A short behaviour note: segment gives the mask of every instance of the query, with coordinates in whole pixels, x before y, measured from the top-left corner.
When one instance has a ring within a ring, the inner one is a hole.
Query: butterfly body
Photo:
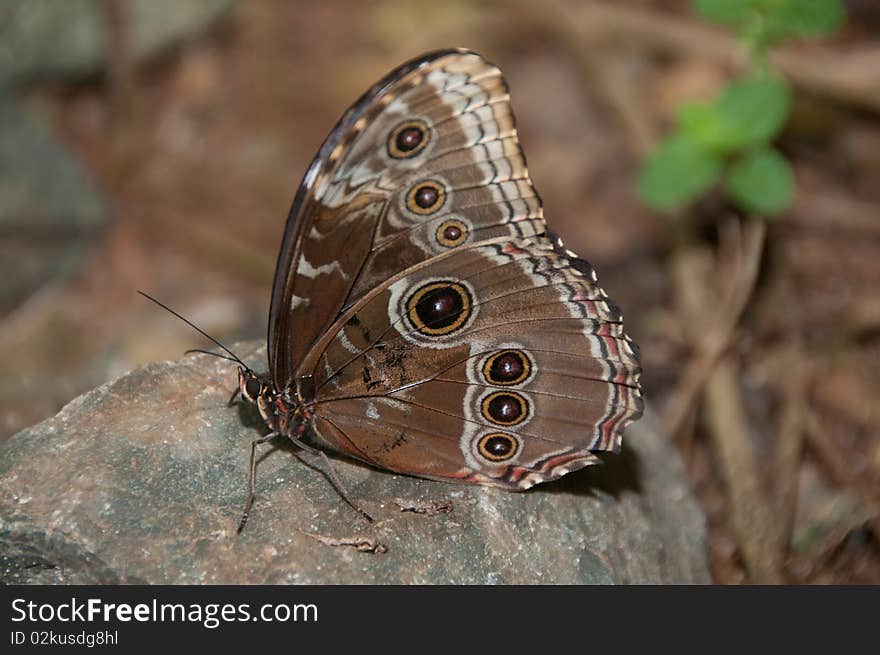
[[[517,139],[506,83],[499,69],[474,52],[454,50],[428,54],[394,70],[351,107],[328,137],[305,176],[291,210],[278,260],[269,323],[269,381],[243,370],[240,374],[241,395],[257,404],[271,431],[396,472],[434,479],[481,483],[519,491],[598,461],[595,453],[619,448],[622,431],[642,411],[637,347],[624,332],[620,312],[598,285],[591,265],[568,250],[547,227]]]

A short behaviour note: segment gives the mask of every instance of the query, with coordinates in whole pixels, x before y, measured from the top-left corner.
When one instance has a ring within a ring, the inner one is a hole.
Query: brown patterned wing
[[[598,451],[618,450],[624,428],[640,416],[642,409],[637,348],[624,332],[620,313],[598,285],[592,267],[566,250],[553,235],[468,245],[436,257],[388,280],[352,306],[307,356],[301,371],[314,377],[313,428],[322,444],[385,469],[424,477],[486,483],[521,490],[595,462]]]
[[[471,51],[443,51],[402,65],[370,90],[345,115],[328,138],[305,177],[293,205],[278,261],[269,322],[269,356],[276,389],[289,388],[298,365],[311,347],[342,312],[394,274],[431,258],[476,243],[502,237],[527,237],[544,232],[540,200],[532,186],[516,136],[507,87],[499,69]]]

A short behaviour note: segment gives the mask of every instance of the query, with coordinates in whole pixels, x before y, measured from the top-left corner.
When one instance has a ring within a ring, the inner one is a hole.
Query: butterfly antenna
[[[227,357],[206,351],[193,349],[185,352],[200,352],[213,355],[239,363],[246,371],[251,369],[237,356],[223,344],[177,312],[148,294],[138,289],[138,293],[167,311],[181,320],[218,346],[232,357]]]
[[[195,353],[199,353],[208,355],[234,362],[240,361],[226,355],[203,349],[194,348],[192,349],[188,349],[184,351],[184,355]]]

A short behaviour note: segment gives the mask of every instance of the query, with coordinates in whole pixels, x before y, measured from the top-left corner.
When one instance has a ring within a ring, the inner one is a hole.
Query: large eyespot
[[[500,433],[490,433],[481,437],[477,445],[478,451],[481,456],[486,459],[493,462],[502,462],[513,458],[517,453],[519,449],[519,443],[517,439],[510,434]]]
[[[487,420],[498,425],[511,426],[516,425],[524,421],[528,415],[528,402],[524,397],[517,393],[505,391],[491,393],[482,400],[481,407],[482,416]]]
[[[407,315],[412,326],[422,334],[433,336],[447,335],[463,326],[472,314],[472,298],[467,288],[459,283],[451,281],[430,282],[417,289],[409,298],[406,303]]]
[[[444,186],[435,180],[423,180],[413,185],[408,192],[406,198],[406,204],[408,209],[412,212],[419,215],[427,215],[432,214],[439,210],[445,202],[447,194]]]
[[[430,139],[430,130],[425,122],[420,120],[409,120],[400,124],[391,131],[387,143],[387,149],[389,156],[398,159],[414,157],[424,150]]]
[[[505,386],[520,384],[527,379],[531,373],[532,367],[530,359],[522,350],[504,350],[489,357],[483,365],[483,375],[487,382],[494,385]]]

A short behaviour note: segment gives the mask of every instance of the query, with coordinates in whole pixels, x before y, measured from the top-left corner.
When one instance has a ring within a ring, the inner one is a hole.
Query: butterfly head
[[[191,321],[158,300],[142,291],[138,291],[138,293],[167,311],[191,327],[221,348],[226,354],[218,353],[200,349],[188,349],[185,353],[199,353],[238,363],[239,386],[229,400],[230,407],[239,393],[247,400],[257,405],[263,418],[270,423],[271,407],[277,396],[273,383],[268,375],[260,376],[253,371],[232,351],[215,338],[197,326]]]
[[[268,377],[261,376],[250,369],[245,367],[239,366],[238,370],[239,378],[239,392],[244,399],[257,405],[261,415],[268,422],[272,413],[272,407],[276,394],[273,386]]]

